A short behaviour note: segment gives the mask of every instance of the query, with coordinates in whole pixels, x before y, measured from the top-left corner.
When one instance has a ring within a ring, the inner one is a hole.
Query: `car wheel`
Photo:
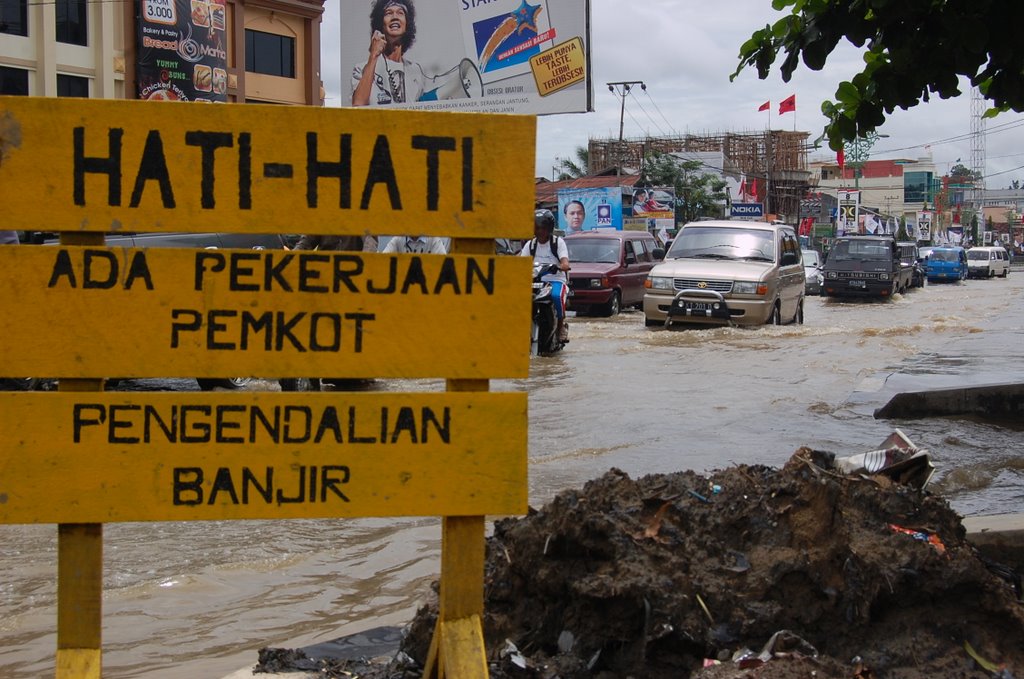
[[[320,391],[320,384],[318,379],[314,378],[281,378],[279,382],[282,392],[316,391]]]
[[[794,323],[800,325],[804,325],[804,301],[802,298],[798,304],[796,313],[794,319]]]
[[[621,309],[621,299],[619,291],[613,291],[613,295],[609,301],[605,306],[603,310],[606,316],[611,317],[618,315]]]
[[[235,390],[243,388],[250,383],[251,378],[197,378],[197,382],[201,390],[206,391],[210,391],[216,388],[222,388],[230,390]]]
[[[780,306],[777,302],[773,307],[772,313],[768,320],[767,325],[775,325],[777,326],[782,324],[781,319]]]

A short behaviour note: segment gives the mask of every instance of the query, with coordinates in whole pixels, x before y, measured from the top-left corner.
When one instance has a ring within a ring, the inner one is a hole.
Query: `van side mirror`
[[[799,261],[799,257],[798,253],[790,251],[785,251],[782,255],[780,260],[780,264],[784,266],[789,265],[797,264]]]
[[[652,252],[652,256],[655,261],[662,261],[665,256],[665,248],[654,248]]]
[[[635,253],[631,252],[627,252],[624,261],[626,265],[632,264],[636,264],[637,260]]]

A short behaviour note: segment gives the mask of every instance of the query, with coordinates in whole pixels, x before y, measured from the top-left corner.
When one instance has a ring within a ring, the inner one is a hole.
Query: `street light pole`
[[[857,196],[854,220],[855,228],[859,228],[859,214],[861,202],[859,182],[863,168],[867,161],[872,147],[881,138],[886,138],[890,135],[871,132],[862,137],[858,136],[844,146],[844,153],[848,164],[854,167],[855,188]]]
[[[620,108],[620,123],[618,141],[616,156],[616,176],[621,175],[622,155],[622,151],[624,124],[624,104],[626,96],[631,90],[633,86],[640,85],[641,89],[646,91],[646,84],[642,81],[620,81],[606,83],[610,92],[618,95],[621,99]]]

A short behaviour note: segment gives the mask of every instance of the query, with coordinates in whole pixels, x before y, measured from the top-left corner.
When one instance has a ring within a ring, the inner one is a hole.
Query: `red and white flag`
[[[796,108],[796,95],[794,94],[789,97],[785,99],[780,102],[779,111],[780,115],[791,111],[795,112]]]
[[[770,109],[770,100],[765,102],[758,108],[758,112],[766,111]]]

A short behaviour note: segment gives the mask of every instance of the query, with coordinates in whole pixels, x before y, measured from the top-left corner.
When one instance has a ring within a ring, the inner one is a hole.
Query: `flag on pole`
[[[789,97],[785,99],[780,102],[779,111],[780,115],[791,111],[795,112],[796,108],[796,95],[794,94]]]
[[[841,176],[844,169],[845,161],[845,155],[844,148],[840,148],[836,153],[837,161]]]
[[[755,202],[758,198],[758,191],[757,180],[756,178],[751,181],[750,185],[749,192]]]
[[[770,109],[770,100],[765,102],[758,108],[758,112],[766,111]]]
[[[747,188],[745,178],[743,178],[740,183],[738,191],[740,195],[740,200],[741,202],[745,201],[747,192]]]

